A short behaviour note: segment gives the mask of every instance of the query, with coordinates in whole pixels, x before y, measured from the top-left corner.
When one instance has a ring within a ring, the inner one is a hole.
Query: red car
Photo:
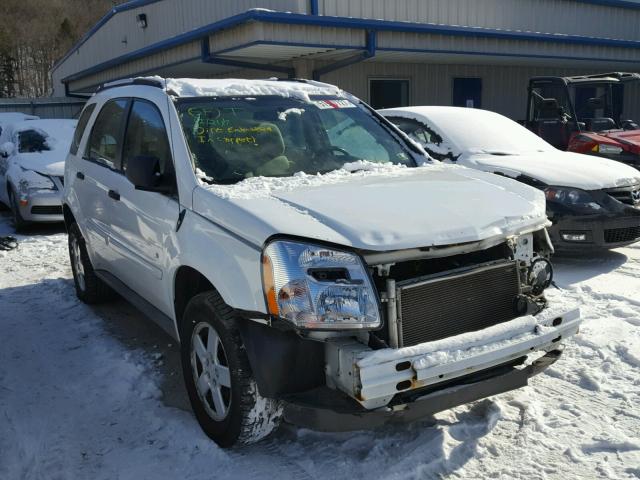
[[[623,109],[625,88],[634,83],[640,85],[640,74],[615,72],[605,74],[569,77],[534,77],[529,82],[526,127],[559,149],[600,156],[623,162],[640,169],[640,126],[635,121],[625,118]]]

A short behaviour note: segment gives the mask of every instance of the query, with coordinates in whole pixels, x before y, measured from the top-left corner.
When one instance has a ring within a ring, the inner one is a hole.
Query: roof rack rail
[[[109,82],[103,84],[97,88],[96,93],[112,88],[123,86],[132,85],[141,85],[154,87],[163,89],[164,85],[162,81],[157,79],[145,78],[129,78],[127,79],[117,80]]]

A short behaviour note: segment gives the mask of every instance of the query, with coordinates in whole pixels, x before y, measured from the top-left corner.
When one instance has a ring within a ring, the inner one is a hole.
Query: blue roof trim
[[[636,2],[627,0],[575,0],[580,3],[585,3],[598,5],[612,7],[616,7],[632,9],[640,9],[640,2]]]
[[[530,54],[505,53],[499,52],[486,52],[472,51],[450,50],[421,49],[403,48],[397,48],[387,47],[377,49],[378,52],[397,52],[420,53],[432,53],[437,54],[460,55],[485,56],[520,58],[532,58],[581,61],[619,63],[640,64],[640,60],[635,60],[608,58],[581,57],[573,56]]]
[[[63,81],[68,81],[92,74],[122,63],[130,61],[190,42],[199,40],[213,33],[250,21],[335,28],[349,28],[376,31],[394,31],[455,36],[489,38],[512,40],[575,44],[597,46],[640,49],[640,41],[601,38],[572,35],[525,32],[472,27],[454,26],[368,19],[322,16],[254,10],[242,13],[156,43],[102,63],[65,78]]]
[[[63,57],[56,62],[52,68],[54,70],[78,49],[104,25],[114,16],[118,13],[145,6],[149,4],[156,3],[163,0],[131,0],[131,1],[115,6],[106,14],[88,31],[83,35]]]

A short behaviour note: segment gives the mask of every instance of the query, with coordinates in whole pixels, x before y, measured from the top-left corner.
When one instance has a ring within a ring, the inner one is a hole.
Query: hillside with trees
[[[0,97],[39,97],[49,95],[51,91],[50,68],[84,33],[115,5],[124,1],[100,0],[1,0],[0,5]]]

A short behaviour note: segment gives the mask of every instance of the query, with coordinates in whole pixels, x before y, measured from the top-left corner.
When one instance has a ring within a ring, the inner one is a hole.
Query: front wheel
[[[232,309],[227,306],[217,292],[205,292],[194,297],[187,306],[182,323],[181,334],[181,358],[184,378],[192,409],[203,431],[220,446],[225,447],[255,443],[270,434],[279,426],[282,416],[281,402],[260,396],[240,335],[235,323]]]

